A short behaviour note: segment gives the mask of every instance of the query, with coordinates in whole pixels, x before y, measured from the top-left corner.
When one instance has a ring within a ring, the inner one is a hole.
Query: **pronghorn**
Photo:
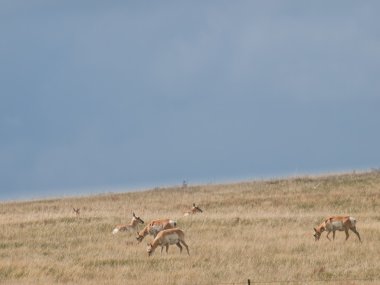
[[[141,218],[136,216],[135,213],[132,213],[133,215],[131,222],[128,224],[122,224],[118,225],[113,229],[112,233],[115,234],[120,231],[132,231],[137,229],[138,228],[138,224],[144,224],[144,222]]]
[[[191,210],[184,212],[184,216],[192,215],[198,213],[198,212],[202,213],[203,212],[199,207],[194,204],[196,203],[193,203],[193,208],[192,206]]]
[[[180,252],[181,253],[182,252],[182,248],[181,244],[184,245],[187,251],[188,255],[190,255],[188,246],[185,241],[184,238],[184,232],[181,230],[177,228],[172,228],[174,229],[169,229],[160,231],[155,238],[152,243],[148,243],[147,251],[149,256],[153,255],[152,254],[158,246],[161,246],[161,253],[164,246],[166,247],[166,254],[168,251],[169,245],[171,245],[176,244],[178,248],[179,246]]]
[[[73,206],[73,211],[75,212],[76,216],[79,216],[80,214],[80,208],[74,208]]]
[[[321,235],[323,231],[327,231],[327,239],[331,240],[329,237],[330,232],[333,232],[333,241],[335,238],[335,231],[345,231],[346,237],[346,241],[349,237],[349,235],[348,231],[351,230],[358,236],[360,243],[361,241],[360,235],[356,229],[356,219],[350,216],[333,216],[328,218],[324,221],[316,228],[314,228],[315,234],[314,233],[315,241],[319,240]]]
[[[141,242],[144,238],[146,236],[149,234],[153,236],[155,238],[159,232],[166,229],[170,229],[176,227],[177,224],[176,221],[168,219],[163,219],[159,220],[155,220],[151,221],[148,225],[144,227],[144,229],[139,232],[137,232],[137,236],[136,238],[138,242]]]

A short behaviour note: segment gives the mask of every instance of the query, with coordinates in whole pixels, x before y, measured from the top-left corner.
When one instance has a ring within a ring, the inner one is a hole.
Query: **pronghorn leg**
[[[191,255],[189,253],[189,249],[187,243],[186,245],[185,241],[181,240],[183,241],[180,241],[185,247],[187,251],[188,255]]]
[[[361,242],[361,238],[360,235],[356,229],[357,228],[351,228],[351,229],[358,237],[360,242]]]
[[[176,242],[176,246],[179,247],[180,251],[180,253],[182,253],[182,249],[183,249],[179,241],[177,244]]]
[[[345,229],[346,239],[346,241],[349,237],[348,229]]]
[[[329,234],[332,232],[328,232],[326,236],[326,238],[330,241],[332,240],[329,238]]]
[[[333,240],[335,240],[335,231],[333,231]]]
[[[164,250],[164,246],[162,244],[161,247],[161,255],[163,250]],[[168,253],[168,245],[164,245],[166,246],[166,253]]]
[[[168,253],[168,249],[169,245],[167,243],[165,246],[163,245],[161,247],[161,255],[163,251],[163,248],[165,247],[166,249],[166,253]]]

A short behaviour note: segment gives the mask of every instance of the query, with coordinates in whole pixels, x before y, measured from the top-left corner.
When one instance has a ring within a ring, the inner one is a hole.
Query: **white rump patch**
[[[119,230],[120,229],[116,228],[112,231],[112,234],[115,234],[119,232]]]

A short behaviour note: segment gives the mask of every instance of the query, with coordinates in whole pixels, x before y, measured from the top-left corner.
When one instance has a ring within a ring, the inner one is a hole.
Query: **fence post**
[[[248,285],[251,285],[251,282],[249,278],[248,281]]]

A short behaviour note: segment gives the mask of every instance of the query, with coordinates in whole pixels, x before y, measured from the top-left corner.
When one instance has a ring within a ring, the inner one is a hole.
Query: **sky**
[[[33,199],[125,191],[182,184],[183,179],[190,184],[217,183],[268,178],[376,169],[380,167],[380,79],[380,1],[333,1],[202,1],[42,1],[0,0],[0,201]]]

